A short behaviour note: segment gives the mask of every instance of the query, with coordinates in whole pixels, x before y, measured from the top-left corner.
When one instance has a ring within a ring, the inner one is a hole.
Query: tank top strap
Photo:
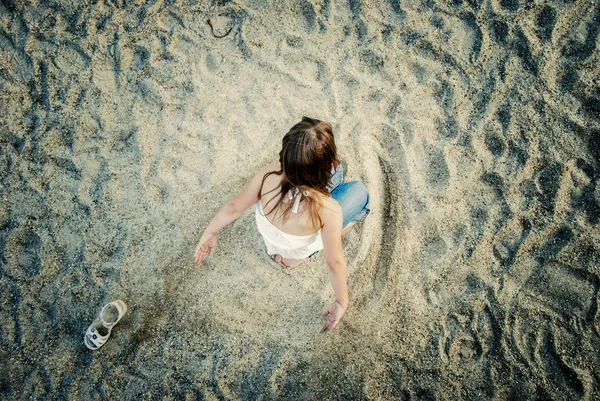
[[[305,197],[309,195],[307,191],[301,191],[296,187],[294,187],[288,191],[285,198],[285,202],[287,202],[293,199],[294,201],[291,212],[297,214],[298,212],[299,205],[303,196]]]

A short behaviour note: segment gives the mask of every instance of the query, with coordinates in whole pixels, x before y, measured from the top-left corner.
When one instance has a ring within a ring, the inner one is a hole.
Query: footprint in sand
[[[0,255],[4,255],[0,259],[0,265],[5,274],[14,279],[19,280],[31,280],[39,274],[42,268],[42,264],[40,255],[41,241],[40,236],[35,232],[25,227],[15,227],[9,224],[4,230],[0,231]]]
[[[464,283],[465,291],[459,295],[453,295],[451,300],[443,302],[449,305],[442,320],[443,333],[438,339],[438,347],[441,358],[455,369],[461,369],[478,366],[476,369],[482,369],[481,364],[489,364],[489,357],[501,351],[499,340],[501,331],[498,324],[498,319],[494,314],[495,306],[493,306],[496,302],[487,286],[475,276],[469,275]]]
[[[597,317],[598,290],[600,282],[597,275],[552,261],[540,264],[530,276],[513,303],[507,319],[505,328],[509,333],[510,338],[507,344],[511,354],[524,368],[536,377],[537,385],[553,399],[580,399],[591,390],[595,366],[600,366],[600,356],[597,352],[598,342],[597,326],[594,322]]]
[[[514,221],[508,224],[503,228],[499,232],[494,238],[493,254],[497,261],[497,263],[492,268],[492,273],[495,275],[501,274],[505,272],[511,267],[520,248],[523,243],[528,236],[531,230],[531,224],[527,219],[523,218],[522,219]]]

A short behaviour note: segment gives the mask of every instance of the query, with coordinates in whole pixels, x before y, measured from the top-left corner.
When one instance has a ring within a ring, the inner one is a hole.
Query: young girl
[[[331,125],[326,122],[304,117],[301,122],[293,126],[283,139],[278,164],[269,164],[262,169],[239,194],[227,201],[207,226],[197,246],[195,253],[195,264],[201,263],[207,255],[212,255],[217,245],[217,232],[235,220],[252,205],[256,205],[255,217],[258,228],[264,239],[267,253],[278,263],[286,269],[293,268],[322,249],[328,266],[329,275],[336,298],[322,313],[326,320],[322,331],[328,331],[336,327],[348,306],[348,270],[342,247],[342,230],[355,222],[361,222],[369,214],[369,195],[364,185],[357,181],[343,183],[342,169],[338,159]]]

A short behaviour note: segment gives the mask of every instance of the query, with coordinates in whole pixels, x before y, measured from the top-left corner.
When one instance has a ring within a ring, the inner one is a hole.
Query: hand
[[[215,249],[217,244],[217,235],[212,233],[204,233],[201,238],[197,246],[195,251],[194,258],[196,264],[200,264],[204,260],[207,255],[213,255]]]
[[[324,324],[323,328],[321,329],[321,333],[329,331],[334,329],[338,324],[340,320],[344,314],[347,306],[343,306],[339,301],[335,301],[322,311],[322,316],[327,318],[327,320]]]

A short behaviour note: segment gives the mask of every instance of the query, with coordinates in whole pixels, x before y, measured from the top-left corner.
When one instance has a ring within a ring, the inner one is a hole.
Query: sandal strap
[[[104,345],[110,336],[110,332],[105,336],[101,335],[94,327],[90,327],[86,333],[85,339],[84,343],[89,347],[88,342],[93,346],[92,348],[96,349]]]
[[[104,305],[99,314],[100,321],[103,326],[108,329],[112,329],[121,319],[127,311],[127,306],[122,300],[117,300]],[[106,322],[103,318],[103,313],[106,308],[112,306],[116,308],[118,313],[118,316],[115,322],[111,323]]]

